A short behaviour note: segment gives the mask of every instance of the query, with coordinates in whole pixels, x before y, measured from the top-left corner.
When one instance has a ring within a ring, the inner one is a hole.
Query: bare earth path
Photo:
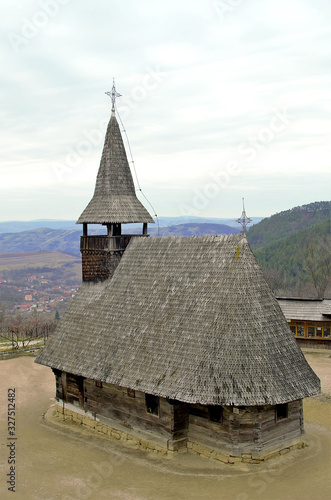
[[[322,395],[306,400],[304,406],[307,447],[259,465],[244,464],[224,465],[183,453],[174,459],[167,459],[132,448],[128,448],[82,429],[78,426],[54,422],[53,418],[42,418],[53,402],[54,392],[54,378],[51,369],[35,364],[33,356],[0,361],[1,390],[0,395],[0,443],[1,447],[0,464],[0,498],[20,500],[87,499],[157,500],[172,499],[273,500],[309,500],[314,498],[322,500],[331,498],[330,472],[331,462],[331,351],[307,351],[305,356],[322,381]],[[10,471],[8,461],[10,451],[7,426],[8,389],[16,389],[16,415],[15,468],[15,493],[8,490],[7,475]]]

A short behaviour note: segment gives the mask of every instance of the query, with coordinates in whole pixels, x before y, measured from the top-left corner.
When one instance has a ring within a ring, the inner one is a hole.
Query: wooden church
[[[145,448],[171,454],[178,451],[191,451],[226,462],[243,461],[257,462],[277,453],[302,445],[303,427],[302,399],[320,392],[320,381],[308,365],[291,332],[286,320],[257,263],[244,235],[199,237],[148,237],[147,226],[153,219],[137,198],[114,108],[116,92],[113,86],[112,95],[113,106],[93,197],[77,222],[84,225],[81,240],[83,282],[55,333],[35,361],[52,368],[56,380],[56,409],[64,418],[94,428],[98,431]],[[121,234],[124,223],[141,223],[143,228],[140,235]],[[107,235],[88,235],[88,223],[107,226]]]

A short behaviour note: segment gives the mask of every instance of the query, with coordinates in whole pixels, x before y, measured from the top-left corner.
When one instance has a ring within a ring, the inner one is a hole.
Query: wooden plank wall
[[[172,434],[174,440],[187,439],[187,431],[189,423],[188,405],[184,403],[175,402],[171,402],[172,410]]]
[[[301,348],[307,348],[326,349],[331,349],[331,340],[329,339],[325,339],[305,338],[295,337],[297,343],[300,347]]]
[[[96,387],[95,381],[87,379],[84,382],[84,409],[92,412],[115,420],[129,428],[145,431],[152,431],[160,436],[171,440],[176,436],[182,437],[183,419],[181,408],[176,408],[163,398],[160,398],[159,416],[147,413],[145,401],[145,393],[137,391],[135,391],[135,397],[130,397],[127,392],[127,388],[118,387],[104,382],[102,388]],[[176,415],[178,420],[176,424],[174,422],[174,415]]]
[[[53,369],[55,377],[56,383],[56,397],[61,400],[65,402],[71,403],[83,409],[84,398],[83,393],[83,377],[79,377],[68,373]]]
[[[213,422],[209,420],[207,407],[202,407],[204,411],[197,412],[195,408],[189,417],[188,440],[215,450],[225,451],[231,455],[238,456],[245,453],[258,452],[265,448],[281,448],[286,446],[286,443],[300,436],[303,431],[302,401],[295,401],[288,404],[288,416],[287,418],[276,421],[275,406],[253,407],[240,408],[239,413],[233,413],[232,407],[223,407],[223,418],[221,423]]]
[[[76,376],[68,373],[66,374],[67,392],[67,402],[75,405],[81,407],[79,408],[84,408],[84,404],[83,387],[84,381],[83,377]]]
[[[229,433],[234,437],[236,430],[231,428],[231,413],[225,408],[223,408],[223,418],[221,423],[215,422],[209,420],[208,407],[199,405],[195,405],[189,409],[189,417],[188,440],[207,447],[221,451],[227,451],[230,453],[232,449],[231,440]]]
[[[155,436],[165,439],[172,443],[181,441],[180,447],[185,446],[186,440],[196,443],[214,450],[236,456],[246,453],[259,452],[263,449],[279,449],[286,447],[286,443],[299,437],[303,431],[303,413],[301,400],[288,403],[288,411],[287,418],[276,419],[276,413],[275,406],[251,407],[236,408],[234,412],[232,407],[223,407],[222,422],[215,422],[210,420],[207,406],[187,404],[160,398],[159,415],[149,414],[146,409],[145,398],[145,393],[138,391],[134,392],[135,398],[129,395],[127,389],[109,384],[103,383],[102,387],[97,387],[95,381],[54,370],[56,380],[56,397],[90,412],[110,418],[133,430],[153,432]]]
[[[299,437],[303,431],[303,419],[302,400],[299,400],[288,403],[288,416],[287,418],[276,421],[274,407],[269,407],[265,412],[261,413],[259,422],[261,427],[260,438],[260,443],[265,447],[275,447],[279,443]]]
[[[127,389],[109,384],[103,382],[102,387],[98,387],[95,381],[90,379],[84,379],[80,377],[53,369],[56,381],[56,398],[75,405],[87,411],[110,418],[131,429],[153,432],[160,437],[165,438],[170,441],[183,440],[187,438],[188,416],[188,408],[186,404],[175,401],[170,401],[160,397],[159,415],[149,414],[146,409],[145,397],[145,393],[137,391],[133,391],[134,397],[129,396]]]
[[[52,369],[53,372],[55,376],[56,388],[56,398],[63,400],[63,391],[62,384],[61,371],[54,369]]]

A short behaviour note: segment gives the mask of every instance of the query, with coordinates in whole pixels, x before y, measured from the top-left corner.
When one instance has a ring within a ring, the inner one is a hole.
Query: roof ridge
[[[225,234],[219,233],[221,234],[211,235],[200,235],[182,236],[184,235],[178,236],[174,235],[166,236],[162,236],[157,238],[158,239],[162,238],[162,240],[180,240],[180,239],[184,240],[201,239],[199,240],[212,241],[212,240],[219,241],[226,241],[232,239],[237,239],[244,242],[248,244],[247,238],[241,233],[229,234]],[[154,241],[156,238],[153,238]]]

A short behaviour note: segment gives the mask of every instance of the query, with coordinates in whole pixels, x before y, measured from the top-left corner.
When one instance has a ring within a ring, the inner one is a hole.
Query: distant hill
[[[4,271],[11,271],[15,269],[33,268],[40,267],[49,267],[53,268],[60,267],[67,264],[74,264],[79,263],[80,266],[82,261],[73,256],[59,252],[53,251],[55,252],[39,252],[17,253],[0,253],[0,273]]]
[[[256,224],[250,227],[247,233],[247,237],[256,257],[275,291],[278,295],[309,296],[331,295],[330,276],[330,224],[331,202],[321,201],[284,211],[264,219],[255,217]],[[80,256],[79,242],[82,228],[73,221],[51,221],[43,220],[25,222],[19,221],[0,223],[0,250],[7,253],[51,251],[61,252],[75,256]],[[220,234],[231,234],[239,232],[239,226],[234,219],[214,219],[190,217],[159,217],[159,224],[149,224],[148,229],[151,236],[196,236]],[[28,227],[27,224],[48,223],[54,227],[35,228],[19,232],[14,230],[20,227]],[[142,232],[139,225],[122,225],[126,233]],[[89,234],[101,234],[100,226],[90,225]],[[3,228],[7,228],[8,232],[1,234]],[[101,228],[102,233],[105,234],[105,228]]]
[[[82,231],[64,230],[58,230],[46,228],[40,228],[21,232],[0,234],[0,252],[12,253],[21,252],[51,251],[55,251],[72,254],[73,255],[80,255],[79,246],[79,238]]]
[[[321,222],[326,221],[330,222],[331,210],[331,202],[325,201],[321,201],[293,208],[289,210],[278,213],[262,220],[257,224],[249,228],[247,236],[249,242],[252,248],[257,248],[262,245],[267,244],[280,239]]]
[[[159,232],[159,236],[202,236],[206,235],[229,234],[235,234],[241,231],[239,230],[224,224],[200,223],[201,224],[193,223],[175,225],[163,228],[161,227]],[[157,236],[157,228],[153,227],[150,231],[151,236]]]
[[[82,225],[77,225],[75,220],[40,219],[39,220],[23,221],[8,221],[0,222],[0,233],[14,233],[26,231],[34,229],[47,228],[51,229],[81,231]],[[183,216],[176,217],[158,216],[158,226],[163,227],[186,224],[218,224],[230,226],[236,228],[240,227],[236,221],[236,218],[211,218],[205,217]],[[136,225],[128,224],[126,226],[126,232],[134,232]],[[252,224],[255,224],[261,221],[263,217],[252,217]],[[97,229],[100,229],[95,225],[90,225],[89,228],[92,232]],[[149,227],[154,227],[152,223]]]
[[[307,297],[328,296],[331,292],[330,274],[331,268],[330,250],[331,246],[330,225],[331,202],[316,202],[289,210],[264,219],[259,223],[248,230],[247,238],[259,263],[267,276],[275,292],[281,295],[287,295]]]
[[[80,226],[76,225],[74,220],[67,220],[45,219],[38,219],[40,220],[22,221],[8,221],[0,222],[0,233],[14,233],[26,231],[34,229],[47,228],[51,229],[72,230],[78,230]]]
[[[236,221],[240,214],[239,213],[237,218],[216,218],[200,217],[190,216],[170,217],[162,216],[158,217],[159,225],[160,227],[164,227],[177,225],[190,224],[217,224],[229,226],[235,228],[240,229],[240,225]],[[251,217],[252,221],[251,225],[259,223],[264,217]]]
[[[80,256],[80,237],[82,233],[81,228],[74,230],[65,230],[45,228],[40,228],[21,232],[0,234],[0,252],[10,253],[25,252],[52,251],[56,251],[78,256]],[[190,223],[167,227],[160,227],[158,231],[157,224],[149,226],[149,232],[151,236],[198,236],[210,234],[233,234],[239,232],[239,230],[226,225],[216,224],[198,224]],[[135,233],[141,232],[141,228],[135,228]],[[129,232],[127,226],[124,226],[125,232]],[[89,234],[96,232],[89,228]],[[104,233],[106,228],[102,228]],[[98,234],[102,233],[99,229]]]

